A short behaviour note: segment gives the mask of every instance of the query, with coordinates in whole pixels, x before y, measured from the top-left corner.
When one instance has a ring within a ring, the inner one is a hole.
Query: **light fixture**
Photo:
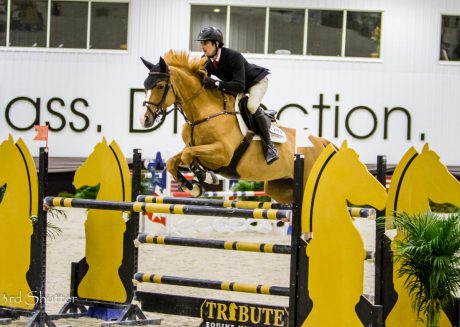
[[[216,13],[219,13],[221,11],[220,8],[215,8],[212,10]]]

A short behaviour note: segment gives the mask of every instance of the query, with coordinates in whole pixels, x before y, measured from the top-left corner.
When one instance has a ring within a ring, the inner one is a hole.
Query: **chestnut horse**
[[[276,144],[280,158],[271,165],[267,165],[262,152],[260,141],[252,141],[237,163],[233,175],[224,169],[231,163],[235,152],[245,137],[240,130],[237,120],[235,108],[236,97],[213,88],[204,88],[200,82],[207,74],[204,65],[207,58],[191,58],[187,52],[169,51],[156,65],[141,58],[149,70],[149,74],[144,83],[146,98],[144,102],[146,110],[141,119],[141,125],[145,128],[151,127],[157,120],[167,114],[167,108],[173,105],[183,115],[186,122],[182,130],[182,138],[186,145],[182,151],[167,160],[166,167],[176,181],[196,196],[202,195],[202,184],[218,181],[212,171],[218,172],[223,176],[251,181],[265,181],[265,192],[278,202],[285,203],[292,202],[293,191],[292,187],[295,146],[295,129],[278,126],[286,133],[286,142]],[[299,149],[300,153],[305,154],[307,161],[306,168],[307,174],[314,160],[328,143],[325,139],[309,137],[315,147]],[[182,165],[189,166],[199,180],[189,183],[177,169]]]

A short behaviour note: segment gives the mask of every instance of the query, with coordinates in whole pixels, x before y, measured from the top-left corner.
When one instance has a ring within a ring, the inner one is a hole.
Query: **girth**
[[[230,162],[226,167],[222,167],[211,171],[224,175],[229,178],[236,179],[241,178],[237,172],[236,168],[241,158],[248,148],[255,134],[251,131],[248,131],[241,142],[237,148],[234,152],[233,156]]]

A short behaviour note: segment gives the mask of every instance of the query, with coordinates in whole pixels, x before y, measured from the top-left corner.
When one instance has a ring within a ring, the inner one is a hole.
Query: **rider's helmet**
[[[220,48],[221,47],[222,47],[224,43],[223,42],[223,35],[219,28],[210,26],[212,27],[204,27],[200,32],[197,37],[198,38],[194,41],[217,41]]]

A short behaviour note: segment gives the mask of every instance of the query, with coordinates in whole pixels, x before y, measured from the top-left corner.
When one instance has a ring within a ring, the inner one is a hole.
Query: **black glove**
[[[218,88],[220,82],[212,78],[208,77],[204,77],[202,81],[203,86],[206,87],[213,87]]]

